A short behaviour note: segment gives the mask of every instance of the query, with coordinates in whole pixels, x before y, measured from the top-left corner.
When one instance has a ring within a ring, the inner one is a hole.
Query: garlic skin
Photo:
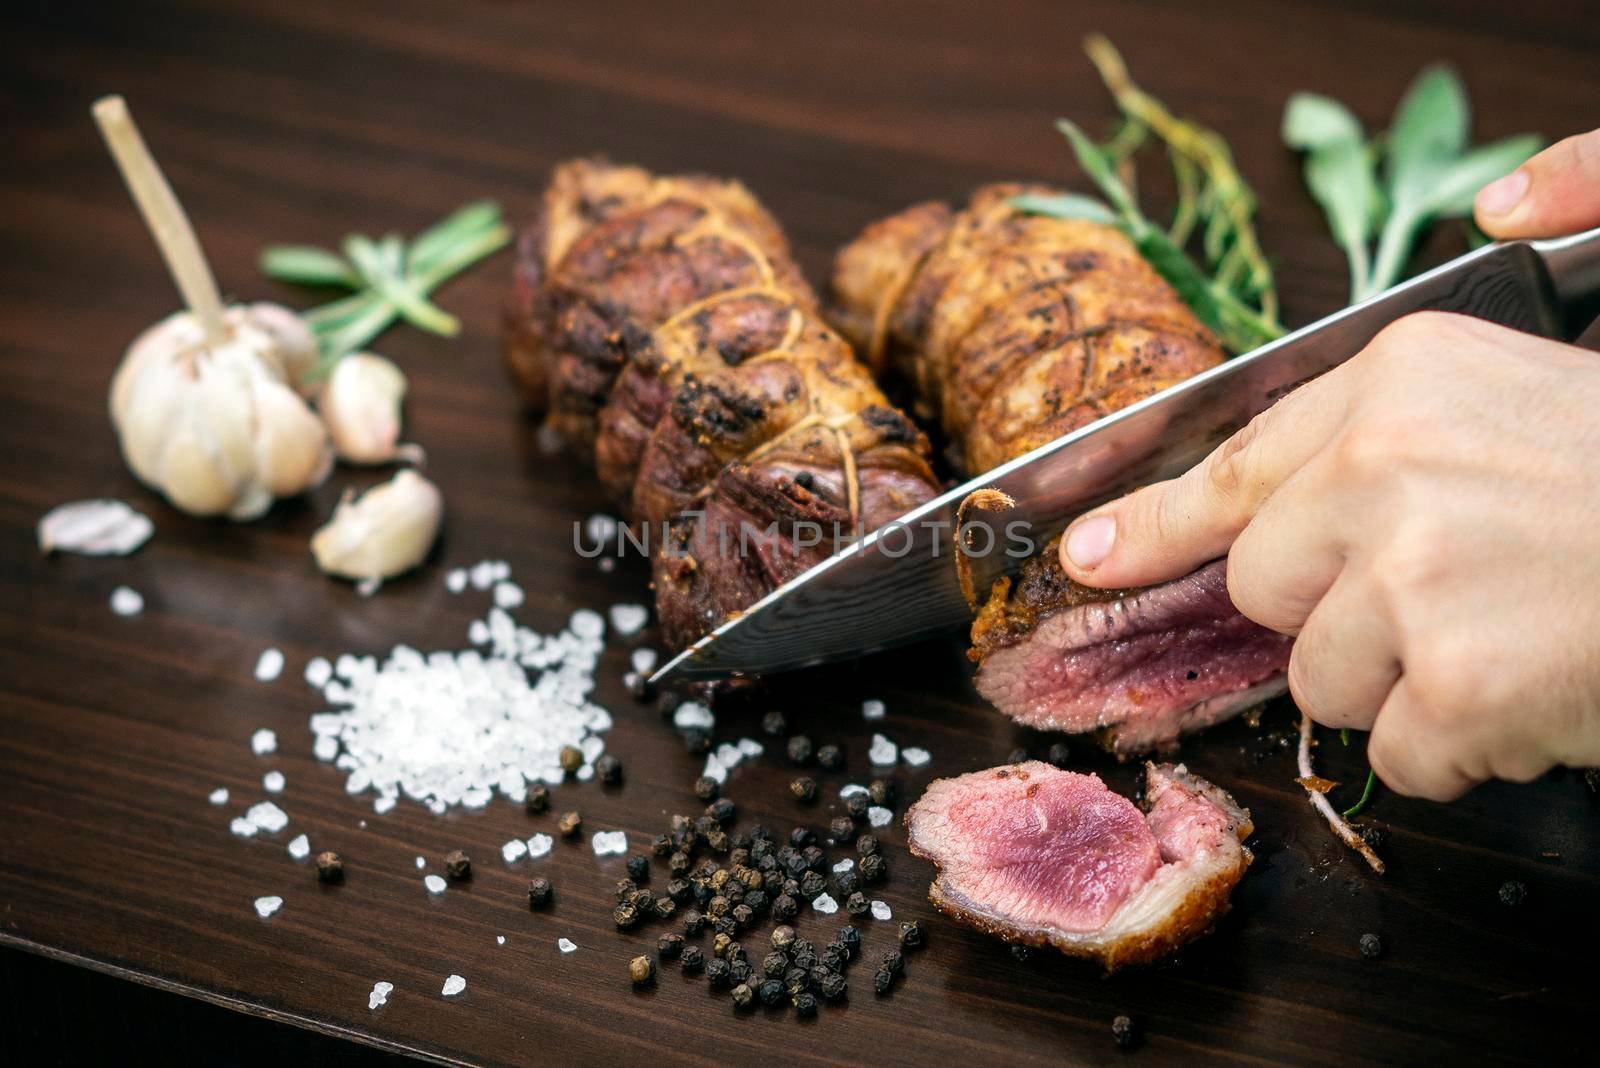
[[[267,511],[276,497],[295,495],[319,484],[331,468],[333,453],[325,429],[294,387],[315,360],[316,344],[309,330],[294,313],[272,304],[233,305],[224,312],[229,339],[215,348],[207,347],[199,323],[187,312],[178,312],[145,331],[131,344],[111,383],[110,412],[126,462],[138,478],[159,491],[178,509],[197,516],[224,515],[235,520],[253,519]]]
[[[365,465],[381,464],[397,460],[420,463],[422,459],[421,447],[399,443],[402,404],[408,385],[406,377],[395,364],[383,357],[372,353],[355,353],[338,360],[318,400],[318,410],[339,458],[349,463]]]
[[[403,469],[392,478],[357,497],[347,490],[328,523],[313,535],[310,547],[319,567],[326,573],[361,582],[376,582],[405,572],[421,563],[437,537],[443,514],[443,500],[435,485],[412,469]]]

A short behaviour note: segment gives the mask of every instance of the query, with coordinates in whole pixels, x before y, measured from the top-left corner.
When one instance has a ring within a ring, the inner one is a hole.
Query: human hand
[[[1426,312],[1394,323],[1358,356],[1286,397],[1179,479],[1150,486],[1078,519],[1062,542],[1063,563],[1071,576],[1093,586],[1125,588],[1173,579],[1226,554],[1230,596],[1245,616],[1297,637],[1289,668],[1289,686],[1300,708],[1322,724],[1370,729],[1368,760],[1387,785],[1402,793],[1446,800],[1491,777],[1527,781],[1556,765],[1600,764],[1600,355],[1460,316]]]

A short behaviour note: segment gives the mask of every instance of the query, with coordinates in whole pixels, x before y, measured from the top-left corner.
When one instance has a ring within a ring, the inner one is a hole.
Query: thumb
[[[1538,154],[1514,171],[1479,190],[1475,203],[1475,218],[1482,231],[1496,238],[1546,237],[1566,235],[1600,225],[1600,130],[1566,138]]]

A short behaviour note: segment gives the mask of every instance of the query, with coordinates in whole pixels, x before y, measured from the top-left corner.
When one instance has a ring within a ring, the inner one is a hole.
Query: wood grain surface
[[[1256,861],[1223,923],[1171,964],[1111,975],[1046,953],[1019,962],[1001,945],[934,916],[922,897],[931,872],[887,830],[891,907],[929,922],[931,939],[891,998],[873,998],[866,968],[854,970],[849,1003],[802,1024],[790,1012],[744,1015],[671,968],[645,993],[629,989],[625,961],[656,935],[611,926],[608,893],[623,864],[567,842],[539,863],[502,864],[498,844],[553,825],[505,802],[440,818],[407,801],[380,818],[313,754],[306,718],[320,706],[299,675],[312,654],[458,648],[485,598],[446,592],[445,567],[506,558],[530,594],[520,620],[548,632],[579,608],[647,600],[645,568],[635,559],[606,575],[571,552],[571,524],[606,504],[584,469],[542,454],[500,371],[495,333],[508,262],[504,253],[438,296],[467,326],[453,342],[398,329],[378,345],[412,376],[410,427],[450,505],[446,535],[430,566],[367,600],[314,570],[306,542],[343,487],[372,480],[348,471],[247,527],[183,518],[136,484],[120,462],[104,408],[108,377],[131,336],[175,306],[175,294],[88,118],[91,99],[123,91],[191,214],[227,293],[306,304],[309,294],[265,281],[254,265],[263,244],[420,228],[466,200],[491,195],[524,220],[552,163],[578,153],[742,177],[775,210],[814,280],[859,226],[914,201],[1006,177],[1079,181],[1049,120],[1062,113],[1095,127],[1112,111],[1077,43],[1092,28],[1108,31],[1152,91],[1226,133],[1261,194],[1261,238],[1279,265],[1287,320],[1299,323],[1339,306],[1346,271],[1277,136],[1284,98],[1299,87],[1335,93],[1379,126],[1411,75],[1430,59],[1456,62],[1473,94],[1478,136],[1576,132],[1600,117],[1600,26],[1585,3],[1374,2],[787,4],[225,2],[12,5],[0,49],[0,104],[7,128],[0,237],[0,942],[271,1018],[396,1050],[467,1062],[1057,1063],[1112,1058],[1111,1018],[1135,1017],[1142,1061],[1261,1060],[1298,1063],[1540,1061],[1579,1056],[1591,1041],[1600,862],[1592,795],[1576,774],[1481,789],[1449,808],[1379,795],[1372,812],[1391,871],[1377,878],[1333,840],[1295,785],[1287,705],[1189,741],[1180,755],[1254,811]],[[825,825],[839,784],[867,777],[862,699],[886,700],[884,732],[934,753],[928,768],[897,773],[903,791],[1058,740],[1016,728],[980,705],[955,640],[789,677],[721,714],[721,737],[758,736],[761,713],[778,707],[816,740],[845,744],[850,767],[823,779],[830,804],[800,811],[783,789],[791,773],[771,754],[731,777],[743,823]],[[596,694],[618,717],[608,744],[627,766],[623,787],[563,786],[557,805],[582,809],[589,829],[625,828],[636,850],[677,811],[693,811],[697,759],[620,682],[630,646],[651,639],[609,644]],[[155,540],[127,561],[40,557],[32,526],[51,505],[92,494],[125,497],[155,518]],[[288,830],[243,841],[227,831],[272,768],[287,775]],[[461,847],[478,861],[472,883],[430,898],[413,861]],[[346,857],[346,884],[325,888],[283,848],[296,832]],[[1138,774],[1076,744],[1074,765],[1130,790]],[[1320,758],[1325,775],[1355,783],[1364,764],[1330,736]],[[556,906],[530,914],[521,895],[532,867],[554,878]],[[146,595],[144,615],[119,619],[106,601],[124,582]],[[251,668],[268,645],[289,656],[281,681],[256,683]],[[263,725],[279,732],[279,753],[254,757],[248,737]],[[386,1008],[369,1013],[366,992],[381,978],[397,986]],[[866,923],[869,955],[888,946],[894,925]],[[1363,960],[1356,942],[1368,930],[1383,937],[1383,957]],[[283,911],[260,921],[251,900],[280,893]],[[1505,880],[1527,884],[1521,907],[1497,900]],[[452,971],[469,980],[461,999],[438,994]],[[1437,258],[1460,246],[1447,234],[1423,254]]]

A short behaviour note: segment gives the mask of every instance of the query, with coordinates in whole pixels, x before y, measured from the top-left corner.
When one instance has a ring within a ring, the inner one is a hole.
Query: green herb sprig
[[[1422,70],[1402,98],[1387,134],[1369,139],[1351,110],[1327,96],[1304,92],[1293,95],[1284,112],[1282,135],[1287,145],[1306,154],[1304,180],[1324,211],[1336,242],[1343,248],[1349,261],[1352,304],[1397,284],[1420,234],[1436,219],[1470,215],[1475,194],[1484,185],[1515,169],[1543,146],[1538,135],[1525,134],[1470,148],[1470,106],[1460,79],[1448,67],[1437,65]]]
[[[460,320],[427,299],[431,292],[472,264],[502,248],[512,234],[495,203],[482,200],[463,207],[407,243],[394,233],[377,240],[356,233],[346,237],[340,246],[344,256],[315,246],[276,246],[265,249],[260,258],[261,270],[277,280],[307,285],[341,287],[356,291],[352,295],[311,309],[302,315],[318,340],[321,358],[307,377],[315,379],[325,376],[342,357],[363,347],[399,318],[437,335],[453,336],[460,332]]]
[[[1282,335],[1272,268],[1260,248],[1254,228],[1255,195],[1236,168],[1226,142],[1213,130],[1175,117],[1163,104],[1133,83],[1120,56],[1106,38],[1094,34],[1084,45],[1123,114],[1120,128],[1106,144],[1097,144],[1074,123],[1058,119],[1057,127],[1067,139],[1081,167],[1099,189],[1106,202],[1075,194],[1017,197],[1012,202],[1019,210],[1065,218],[1082,218],[1117,225],[1229,350],[1242,353]],[[1138,208],[1131,154],[1152,135],[1165,144],[1179,191],[1171,225],[1159,227]],[[1198,233],[1206,267],[1201,268],[1184,247]]]

